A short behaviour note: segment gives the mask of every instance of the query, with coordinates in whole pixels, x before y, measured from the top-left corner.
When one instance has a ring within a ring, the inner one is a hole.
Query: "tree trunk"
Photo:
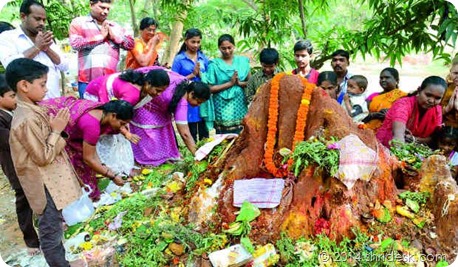
[[[304,5],[303,0],[298,0],[299,5],[299,9],[301,22],[303,34],[304,35],[303,38],[306,39],[307,37],[306,21],[305,16],[304,9]]]
[[[176,21],[174,22],[173,27],[171,31],[170,37],[167,48],[162,58],[161,63],[163,65],[167,63],[170,67],[176,54],[179,48],[179,47],[184,25],[183,22],[186,18],[187,14],[187,11],[183,11],[182,13],[177,15]]]
[[[137,21],[135,13],[134,4],[135,4],[135,0],[129,0],[129,5],[131,13],[131,15],[132,27],[134,31],[134,36],[138,36],[139,32],[138,26],[137,25]]]
[[[155,0],[153,0],[147,1],[149,0],[145,1],[145,6],[144,10],[150,10],[152,13],[154,19],[157,20],[159,12],[158,13],[158,8],[160,5],[159,1]]]

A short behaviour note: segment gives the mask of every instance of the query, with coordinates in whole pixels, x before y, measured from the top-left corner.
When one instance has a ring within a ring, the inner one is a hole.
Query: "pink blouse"
[[[105,127],[101,130],[100,120],[87,113],[80,117],[77,123],[77,130],[72,138],[73,139],[81,139],[85,142],[91,145],[95,146],[97,142],[101,135],[106,134],[115,133],[110,127]]]

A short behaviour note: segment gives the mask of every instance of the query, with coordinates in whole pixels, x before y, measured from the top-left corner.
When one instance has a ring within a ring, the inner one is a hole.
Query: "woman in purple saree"
[[[196,146],[189,129],[187,122],[187,111],[188,103],[192,106],[197,106],[209,99],[210,95],[210,90],[207,84],[199,82],[188,82],[183,76],[171,71],[166,71],[169,75],[170,83],[169,87],[160,95],[147,102],[140,101],[134,108],[134,116],[130,124],[131,132],[139,136],[141,140],[136,144],[132,144],[135,159],[139,164],[146,165],[157,166],[169,161],[175,161],[180,159],[180,155],[175,137],[173,125],[174,120],[178,131],[188,149],[194,154],[196,150]],[[137,69],[139,71],[146,71],[160,67],[153,66]]]
[[[85,184],[90,186],[92,192],[89,196],[94,200],[98,200],[100,196],[100,191],[98,188],[96,175],[97,173],[109,178],[117,185],[123,185],[124,182],[122,177],[100,162],[100,160],[96,152],[96,144],[101,135],[106,134],[115,134],[119,133],[120,128],[126,125],[133,118],[133,106],[128,102],[121,100],[115,100],[104,104],[87,100],[79,100],[73,97],[60,97],[40,102],[40,106],[48,108],[48,113],[52,116],[57,114],[57,111],[65,107],[69,108],[70,112],[70,119],[65,131],[68,135],[66,150],[74,167],[77,174]]]

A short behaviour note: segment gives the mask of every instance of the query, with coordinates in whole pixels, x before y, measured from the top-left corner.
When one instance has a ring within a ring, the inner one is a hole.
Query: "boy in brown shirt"
[[[63,232],[61,210],[81,196],[81,189],[75,174],[64,149],[66,142],[61,136],[61,132],[65,129],[69,119],[69,109],[60,110],[55,117],[50,118],[45,109],[36,104],[44,98],[47,91],[46,86],[48,67],[36,61],[25,58],[20,58],[12,61],[6,69],[6,79],[9,86],[17,93],[18,103],[12,121],[9,140],[12,158],[17,175],[32,210],[39,216],[38,223],[38,229],[41,249],[49,266],[56,267],[64,267],[81,265],[81,261],[71,265],[65,258],[65,250],[62,243]]]
[[[0,74],[0,164],[3,172],[9,181],[12,188],[15,192],[15,202],[17,218],[29,255],[36,255],[39,251],[39,239],[33,224],[33,213],[28,202],[15,172],[10,150],[9,141],[9,135],[13,112],[17,105],[15,92],[7,85],[4,74]]]

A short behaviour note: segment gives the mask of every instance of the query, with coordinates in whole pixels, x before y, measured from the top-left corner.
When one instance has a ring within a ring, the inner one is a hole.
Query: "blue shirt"
[[[351,76],[353,76],[353,74],[350,74],[347,70],[347,72],[344,78],[340,84],[339,87],[340,93],[337,98],[338,103],[342,105],[344,105],[343,100],[345,95],[347,91],[347,83]]]
[[[195,62],[187,56],[187,55],[184,51],[177,54],[173,62],[171,70],[183,76],[187,76],[193,72],[195,66]],[[188,104],[188,122],[198,122],[202,120],[199,113],[199,107],[193,107]],[[199,50],[197,54],[197,60],[200,64],[200,72],[204,74],[207,70],[209,62],[208,58]],[[201,81],[201,77],[194,77],[191,81]]]

